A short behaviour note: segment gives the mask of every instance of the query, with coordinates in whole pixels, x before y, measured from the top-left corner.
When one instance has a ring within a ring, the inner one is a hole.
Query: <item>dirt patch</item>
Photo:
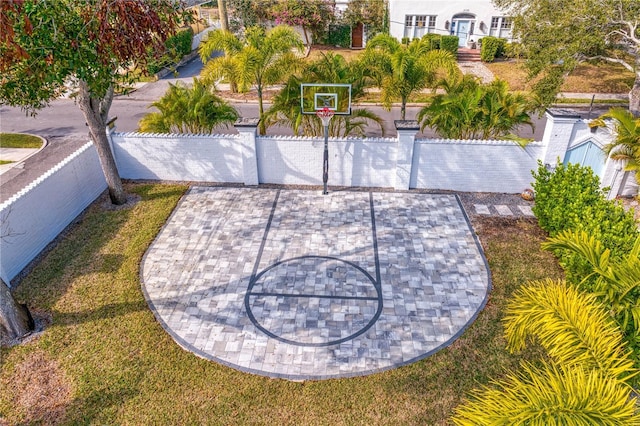
[[[101,205],[104,210],[112,211],[116,211],[130,209],[136,205],[141,199],[141,196],[134,194],[127,194],[127,200],[124,204],[118,205],[112,203],[107,192],[101,196]]]
[[[34,351],[28,355],[26,359],[16,365],[14,372],[3,385],[13,397],[12,402],[15,409],[21,416],[21,422],[26,424],[39,423],[52,425],[62,423],[67,407],[71,401],[72,387],[70,382],[62,368],[43,351]]]
[[[215,93],[222,98],[229,101],[240,102],[258,102],[258,97],[256,89],[250,89],[249,91],[242,93],[235,93],[228,90],[219,90]],[[270,102],[280,91],[280,87],[275,88],[263,89],[263,102]]]

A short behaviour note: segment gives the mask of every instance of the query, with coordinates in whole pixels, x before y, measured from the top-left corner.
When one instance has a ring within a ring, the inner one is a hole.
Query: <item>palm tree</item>
[[[293,51],[301,52],[303,48],[303,43],[299,35],[291,27],[280,25],[268,31],[260,27],[251,27],[246,30],[243,39],[239,39],[231,33],[220,30],[213,31],[200,47],[200,54],[205,64],[201,74],[206,83],[214,83],[221,78],[226,78],[241,90],[247,90],[252,84],[256,88],[259,105],[259,116],[260,120],[259,129],[260,134],[265,134],[263,91],[267,86],[282,82],[289,75],[297,70],[301,64],[301,60]],[[208,59],[215,50],[223,50],[226,55],[221,58]]]
[[[209,87],[196,78],[191,87],[181,84],[172,84],[162,98],[150,104],[161,112],[150,113],[144,116],[139,123],[140,131],[145,132],[168,133],[211,133],[214,128],[220,126],[227,126],[237,120],[239,116],[236,110],[226,102],[214,94]]]
[[[461,78],[441,81],[438,85],[446,93],[437,95],[424,107],[419,112],[417,117],[422,129],[428,126],[433,128],[441,137],[455,139],[495,139],[499,138],[514,140],[522,144],[529,142],[510,133],[520,125],[528,125],[533,127],[533,123],[528,112],[532,105],[530,101],[525,95],[510,93],[506,82],[498,80],[488,84],[481,84],[477,78],[470,75],[466,75]]]
[[[586,261],[590,270],[578,285],[581,289],[592,292],[607,309],[623,331],[626,340],[634,351],[636,362],[636,367],[640,367],[640,235],[636,237],[634,245],[630,252],[621,258],[612,258],[610,249],[604,247],[601,242],[584,232],[563,231],[543,244],[543,248],[554,252],[565,250],[578,255]]]
[[[620,108],[614,108],[609,111],[590,123],[591,127],[607,126],[605,120],[609,119],[613,120],[616,136],[614,141],[605,147],[605,152],[614,159],[626,161],[625,170],[635,172],[636,181],[640,184],[640,118],[634,117],[632,113],[627,110]]]
[[[434,85],[438,78],[440,71],[444,71],[450,77],[459,73],[454,56],[450,52],[442,50],[431,50],[429,44],[419,39],[415,39],[408,45],[404,45],[388,34],[378,34],[367,43],[364,58],[365,63],[374,71],[374,77],[375,85],[383,90],[381,94],[383,105],[389,110],[394,100],[399,98],[401,102],[401,119],[405,119],[407,101],[412,94]]]
[[[625,348],[620,330],[610,317],[604,306],[598,302],[595,295],[582,292],[563,281],[544,280],[531,283],[517,292],[508,307],[505,319],[505,336],[512,351],[521,350],[528,338],[534,338],[547,352],[550,358],[536,366],[523,364],[520,373],[508,375],[506,379],[494,382],[495,387],[486,387],[473,393],[473,398],[457,408],[453,421],[459,425],[519,424],[538,425],[561,424],[638,424],[640,418],[629,382],[634,374],[633,363]]]
[[[301,76],[291,76],[283,88],[275,97],[272,105],[265,115],[265,121],[268,126],[277,124],[291,127],[296,135],[323,135],[323,126],[319,118],[313,115],[302,114],[300,84],[305,83],[346,83],[351,84],[351,96],[353,101],[365,95],[364,90],[368,71],[357,62],[349,63],[340,55],[328,53],[312,63],[303,71]],[[329,135],[338,137],[353,136],[364,136],[368,124],[376,124],[384,135],[384,120],[376,114],[366,109],[353,108],[350,116],[337,115],[332,118],[329,127]]]

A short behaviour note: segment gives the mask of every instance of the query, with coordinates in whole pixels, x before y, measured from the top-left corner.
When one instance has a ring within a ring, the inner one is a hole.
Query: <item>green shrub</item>
[[[458,50],[459,38],[458,36],[450,35],[441,35],[440,49],[445,50],[450,52],[454,55],[457,55]]]
[[[422,38],[423,42],[425,42],[425,44],[429,46],[429,50],[435,50],[440,49],[442,36],[437,34],[430,33],[426,33]]]
[[[328,45],[342,47],[347,48],[351,47],[351,26],[344,24],[333,24],[329,26],[329,30],[327,36],[326,44]]]
[[[410,38],[408,37],[403,37],[401,41],[402,44],[404,45],[408,45],[410,41]]]
[[[495,58],[503,56],[505,51],[506,41],[507,40],[491,36],[487,36],[482,38],[481,49],[481,60],[485,62],[493,62]]]
[[[165,68],[176,64],[185,56],[191,53],[191,49],[193,37],[193,31],[190,27],[180,31],[167,39],[165,43],[166,49],[165,53],[160,57],[149,61],[147,69],[150,74],[155,74]],[[153,51],[149,53],[153,56]]]
[[[629,253],[638,234],[638,229],[632,213],[627,212],[613,201],[607,199],[600,188],[599,179],[590,168],[571,163],[567,165],[558,162],[554,171],[548,171],[540,161],[538,170],[534,172],[536,199],[533,211],[538,220],[540,227],[553,236],[564,230],[584,231],[599,240],[610,249],[612,258],[619,258]],[[589,269],[585,261],[578,256],[567,252],[556,252],[569,282],[578,283],[586,278]]]
[[[513,59],[520,59],[524,58],[525,54],[524,53],[524,49],[521,43],[515,42],[506,43],[504,54],[505,57]]]
[[[177,57],[181,58],[191,53],[191,49],[193,40],[193,31],[190,27],[180,31],[167,39],[166,44],[167,50],[170,54],[174,53]]]

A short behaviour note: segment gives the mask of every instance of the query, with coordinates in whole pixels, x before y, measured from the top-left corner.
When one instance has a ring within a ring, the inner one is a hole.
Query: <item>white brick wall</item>
[[[531,186],[532,179],[531,170],[537,169],[537,160],[542,158],[544,146],[541,142],[530,143],[524,150],[511,141],[479,141],[435,140],[423,139],[416,141],[414,149],[411,188],[415,188],[479,192],[518,193]]]
[[[341,139],[331,138],[328,143],[329,159],[329,185],[375,187],[393,187],[395,179],[395,152],[397,143],[396,139],[361,139],[351,138]],[[260,183],[317,185],[322,185],[324,138],[274,137],[259,137],[256,141],[258,161],[258,174]]]
[[[0,214],[1,230],[3,237],[0,241],[0,275],[7,284],[79,214],[107,188],[96,150],[92,144],[88,143],[69,157],[0,206]]]
[[[112,133],[112,138],[114,154],[121,177],[131,179],[142,179],[178,181],[243,182],[242,167],[242,149],[238,135],[186,135],[135,133]]]

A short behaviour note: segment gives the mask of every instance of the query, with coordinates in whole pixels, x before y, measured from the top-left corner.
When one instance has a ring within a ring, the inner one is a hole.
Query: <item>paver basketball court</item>
[[[434,194],[343,191],[322,195],[320,191],[205,187],[192,187],[182,200],[145,255],[141,269],[143,291],[158,320],[182,347],[198,355],[247,372],[296,380],[357,376],[389,369],[421,359],[454,341],[470,323],[484,305],[490,286],[488,269],[480,247],[455,194]]]

